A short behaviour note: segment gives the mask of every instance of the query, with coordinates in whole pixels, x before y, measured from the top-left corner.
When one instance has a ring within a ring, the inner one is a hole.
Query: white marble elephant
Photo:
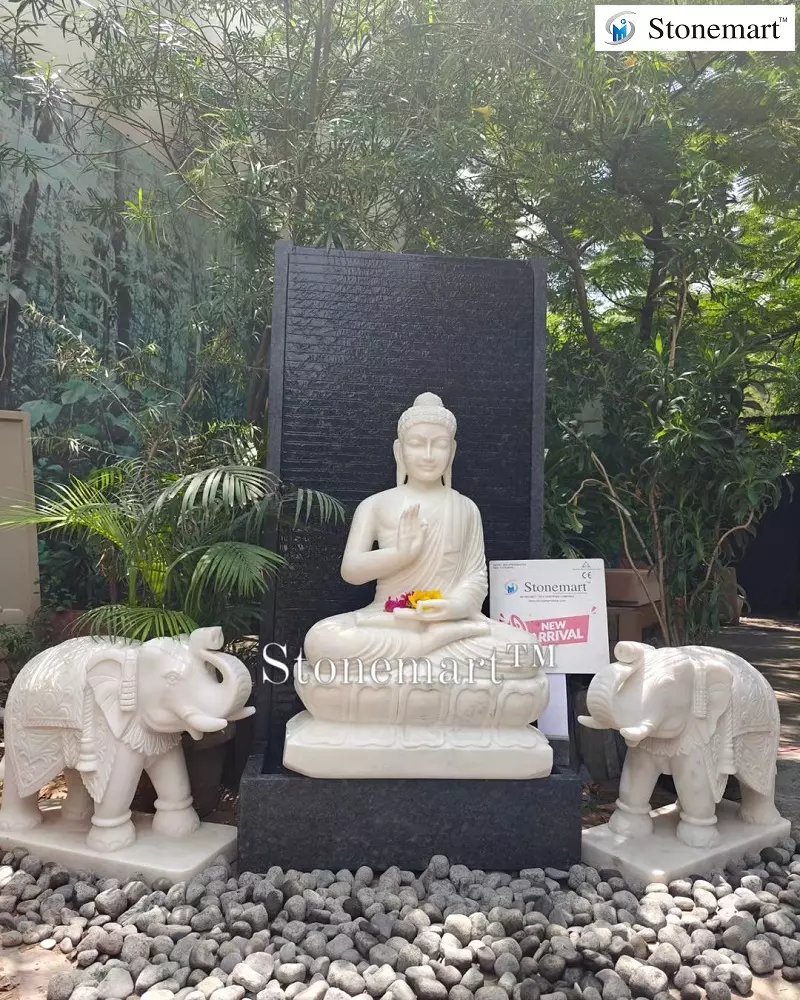
[[[4,790],[0,812],[0,830],[27,831],[43,821],[36,801],[41,787],[64,769],[69,792],[62,813],[63,818],[91,822],[86,844],[102,854],[124,848],[136,839],[129,807],[144,769],[157,791],[154,831],[174,838],[190,834],[198,828],[180,737],[185,730],[196,740],[256,711],[245,706],[253,685],[247,668],[235,657],[221,651],[224,639],[219,628],[203,628],[180,638],[158,638],[142,643],[89,637],[70,639],[37,655],[17,674],[8,697],[5,718]]]
[[[658,649],[636,642],[619,642],[614,649],[617,662],[604,667],[594,676],[587,693],[588,716],[579,716],[581,724],[595,729],[618,729],[629,747],[620,780],[619,797],[608,827],[620,836],[639,837],[651,834],[650,797],[660,773],[673,776],[680,808],[677,838],[691,847],[704,848],[717,844],[716,807],[723,795],[729,775],[737,775],[742,791],[741,819],[754,824],[772,824],[780,818],[773,803],[780,721],[776,697],[768,682],[752,665],[733,653],[718,648],[694,646]]]

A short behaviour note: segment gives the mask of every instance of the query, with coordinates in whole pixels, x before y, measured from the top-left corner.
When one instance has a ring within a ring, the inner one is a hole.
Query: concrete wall
[[[34,526],[0,529],[0,624],[22,624],[39,609],[37,532]],[[0,508],[14,504],[34,505],[33,465],[29,414],[21,411],[0,411]]]

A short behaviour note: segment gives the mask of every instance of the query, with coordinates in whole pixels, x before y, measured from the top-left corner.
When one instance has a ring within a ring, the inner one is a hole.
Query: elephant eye
[[[174,671],[169,671],[165,676],[165,680],[168,684],[173,685],[178,681],[179,677],[178,672]]]

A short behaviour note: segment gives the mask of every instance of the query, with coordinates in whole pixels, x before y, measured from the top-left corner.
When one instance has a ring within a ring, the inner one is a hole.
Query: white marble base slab
[[[7,850],[21,846],[44,861],[54,861],[71,870],[88,869],[102,875],[124,878],[137,873],[145,876],[147,882],[163,876],[173,881],[187,880],[204,869],[218,856],[223,855],[229,859],[235,858],[237,849],[237,827],[203,822],[197,832],[182,838],[170,838],[152,832],[152,815],[133,813],[133,821],[137,830],[137,840],[131,846],[109,854],[94,853],[86,844],[87,824],[61,819],[59,806],[43,806],[44,821],[38,828],[20,833],[0,831],[0,849]]]
[[[758,853],[763,847],[772,846],[790,834],[791,823],[787,818],[766,826],[746,823],[739,818],[737,804],[723,799],[717,810],[720,843],[713,848],[692,848],[679,841],[675,835],[679,817],[677,804],[672,804],[651,812],[654,822],[653,834],[642,838],[627,838],[613,833],[606,824],[585,830],[582,836],[582,862],[597,868],[617,868],[632,886],[642,886],[652,882],[666,882],[691,874],[705,874],[715,868],[722,868],[727,862],[740,859],[748,852]]]
[[[315,719],[309,712],[301,712],[287,723],[283,762],[285,767],[304,775],[317,778],[472,779],[531,779],[550,776],[553,763],[553,751],[545,736],[533,726],[486,728],[343,723]]]

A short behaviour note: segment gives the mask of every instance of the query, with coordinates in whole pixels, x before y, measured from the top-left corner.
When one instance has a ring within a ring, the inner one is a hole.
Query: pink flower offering
[[[386,612],[391,613],[397,608],[406,608],[410,607],[409,599],[411,592],[409,592],[398,597],[391,597],[386,600],[384,607]]]

